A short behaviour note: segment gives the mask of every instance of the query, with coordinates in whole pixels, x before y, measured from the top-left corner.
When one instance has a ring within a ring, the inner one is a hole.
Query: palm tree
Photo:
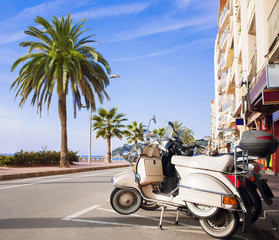
[[[192,130],[188,128],[185,128],[186,135],[184,141],[187,145],[188,144],[195,142],[194,134]]]
[[[146,127],[143,123],[139,123],[139,126],[137,122],[138,121],[133,121],[132,124],[126,126],[127,130],[124,131],[125,136],[127,139],[128,143],[130,143],[134,142],[135,144],[135,149],[137,149],[138,145],[138,141],[143,141],[143,134],[146,129],[144,128]]]
[[[49,110],[54,88],[58,96],[58,109],[61,126],[61,150],[60,167],[69,167],[68,155],[66,97],[70,90],[73,97],[74,117],[76,117],[76,110],[81,108],[82,95],[88,110],[91,106],[94,111],[96,109],[96,95],[102,104],[104,96],[109,99],[105,89],[109,84],[109,80],[107,74],[110,74],[110,68],[103,56],[92,47],[85,44],[96,42],[91,39],[92,35],[80,39],[81,34],[88,30],[81,30],[87,20],[81,20],[76,24],[72,26],[73,18],[72,20],[69,13],[66,19],[62,17],[60,22],[54,15],[52,22],[50,22],[41,17],[37,17],[35,21],[40,27],[29,27],[25,34],[35,37],[37,41],[32,41],[22,42],[20,46],[29,48],[28,54],[25,55],[16,60],[12,67],[13,72],[20,63],[24,64],[20,70],[17,78],[12,84],[11,89],[15,87],[16,97],[20,94],[21,100],[19,106],[22,108],[30,94],[32,96],[31,105],[37,104],[37,110],[41,113],[43,103],[47,103],[47,109]]]
[[[128,119],[124,118],[125,114],[119,113],[117,113],[117,111],[118,107],[114,107],[112,108],[107,110],[104,108],[99,108],[98,113],[98,115],[94,115],[92,119],[93,121],[93,130],[97,130],[96,138],[103,137],[101,138],[107,139],[107,156],[106,158],[107,162],[111,163],[111,138],[115,136],[119,138],[120,139],[122,139],[123,131],[120,129],[125,127],[122,123],[122,122],[127,120]]]
[[[158,134],[161,138],[164,134],[166,129],[164,128],[157,128],[159,129],[155,129],[154,128],[153,133]]]
[[[194,134],[192,130],[188,128],[184,127],[186,126],[181,126],[184,124],[182,123],[177,122],[179,121],[174,121],[174,127],[175,131],[182,130],[186,131],[185,132],[185,137],[183,142],[188,143],[186,144],[193,143],[195,141],[194,136]]]

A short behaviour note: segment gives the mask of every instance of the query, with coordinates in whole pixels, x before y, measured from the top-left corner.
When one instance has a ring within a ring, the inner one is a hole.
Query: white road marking
[[[60,178],[55,179],[51,180],[38,182],[26,183],[18,185],[13,185],[4,187],[0,187],[0,190],[10,189],[13,188],[24,187],[34,185],[47,183],[52,182],[58,182],[68,180],[81,178],[88,177],[93,177],[102,175],[110,173],[109,174],[114,173],[112,172],[102,172],[100,173],[96,173],[78,176],[74,177]],[[38,179],[33,179],[36,180]]]
[[[28,183],[19,185],[15,185],[3,187],[0,188],[0,190],[10,189],[13,188],[24,187],[34,185],[46,183],[59,181],[57,180],[55,179],[56,180],[51,180],[47,181],[39,182]],[[60,182],[61,181],[68,180],[72,178],[62,178],[64,179],[59,179]]]
[[[115,222],[96,221],[95,220],[77,219],[71,219],[70,221],[78,222],[82,222],[95,224],[106,225],[123,226],[139,228],[139,227],[141,228],[158,229],[158,226],[139,225],[135,224],[131,224]],[[200,230],[196,230],[178,229],[169,229],[168,227],[168,231],[181,232],[194,233],[205,234],[205,232],[199,229]]]
[[[122,226],[129,227],[137,227],[153,229],[157,229],[159,227],[155,226],[143,225],[135,224],[131,224],[116,222],[104,221],[100,221],[84,219],[76,218],[86,213],[95,209],[103,211],[111,212],[116,213],[116,212],[110,209],[101,208],[99,205],[94,205],[92,206],[87,208],[83,210],[77,212],[73,214],[62,219],[61,220],[77,222],[82,222],[95,224],[106,225]],[[193,229],[169,229],[170,226],[168,226],[168,230],[171,231],[179,232],[198,233],[204,233],[204,231],[202,231],[201,227],[197,226],[191,226],[184,224],[178,224],[181,226],[187,226]],[[141,215],[133,214],[132,215],[132,216],[142,218],[149,220],[153,220],[159,222],[159,219],[150,217],[145,217]],[[173,221],[163,220],[163,222],[169,223],[173,224],[174,222]]]
[[[142,218],[149,220],[158,221],[159,223],[160,218],[147,217],[140,215],[136,214],[132,214],[132,216]],[[100,208],[98,206],[97,210],[100,210],[114,213],[119,214],[113,210],[110,209]],[[167,223],[174,224],[175,221],[174,221],[164,220],[163,218],[163,224],[164,222]],[[188,226],[187,224],[179,223],[180,226]],[[198,226],[190,226],[193,228],[200,229],[200,227]],[[173,219],[175,220],[175,218]]]
[[[75,213],[69,216],[62,219],[63,220],[68,220],[66,221],[72,220],[72,219],[84,214],[85,213],[86,213],[94,209],[99,207],[99,205],[94,205],[85,209]]]

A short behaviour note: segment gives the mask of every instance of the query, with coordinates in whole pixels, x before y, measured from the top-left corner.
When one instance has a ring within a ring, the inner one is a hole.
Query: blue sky
[[[219,1],[215,0],[208,1],[192,0],[116,0],[56,0],[48,1],[26,0],[12,0],[6,1],[0,0],[2,8],[0,10],[0,153],[13,153],[21,149],[28,150],[40,150],[44,147],[53,150],[60,150],[60,126],[57,107],[57,98],[53,97],[49,113],[44,106],[41,118],[37,113],[37,109],[27,101],[22,109],[18,107],[20,98],[15,100],[15,93],[9,89],[17,74],[17,70],[11,74],[11,66],[17,58],[27,53],[28,49],[20,47],[19,43],[27,39],[24,32],[29,26],[36,26],[34,19],[39,15],[51,21],[53,14],[59,18],[69,12],[76,22],[83,18],[89,18],[84,28],[90,28],[86,35],[96,34],[93,39],[102,43],[93,45],[108,61],[114,74],[120,75],[120,79],[112,79],[107,89],[111,100],[104,103],[104,107],[119,106],[119,112],[125,113],[130,122],[136,120],[147,125],[150,118],[155,114],[157,119],[157,124],[151,124],[151,128],[163,127],[167,122],[177,120],[194,131],[196,139],[210,134],[210,102],[214,97],[214,43],[217,32],[217,14]],[[68,95],[68,141],[69,148],[83,154],[88,153],[89,129],[88,111],[82,109],[74,120],[72,108],[72,97]],[[93,131],[92,154],[106,154],[106,141],[101,139],[95,139]],[[124,144],[125,140],[112,139],[112,149]]]

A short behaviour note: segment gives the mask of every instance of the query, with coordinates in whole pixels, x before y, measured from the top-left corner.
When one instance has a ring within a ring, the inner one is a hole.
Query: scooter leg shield
[[[134,188],[138,190],[138,185],[135,180],[135,173],[132,171],[124,171],[126,172],[122,172],[114,176],[112,182],[115,187],[122,188],[126,187],[130,188]]]

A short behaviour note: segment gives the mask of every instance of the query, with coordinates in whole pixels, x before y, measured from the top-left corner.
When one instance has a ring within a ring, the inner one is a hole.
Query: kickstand
[[[178,226],[180,224],[178,223],[179,217],[179,208],[177,208],[176,218],[175,225]]]
[[[162,225],[164,211],[166,207],[167,206],[163,206],[162,204],[161,209],[161,215],[159,224],[158,229],[163,230]]]

